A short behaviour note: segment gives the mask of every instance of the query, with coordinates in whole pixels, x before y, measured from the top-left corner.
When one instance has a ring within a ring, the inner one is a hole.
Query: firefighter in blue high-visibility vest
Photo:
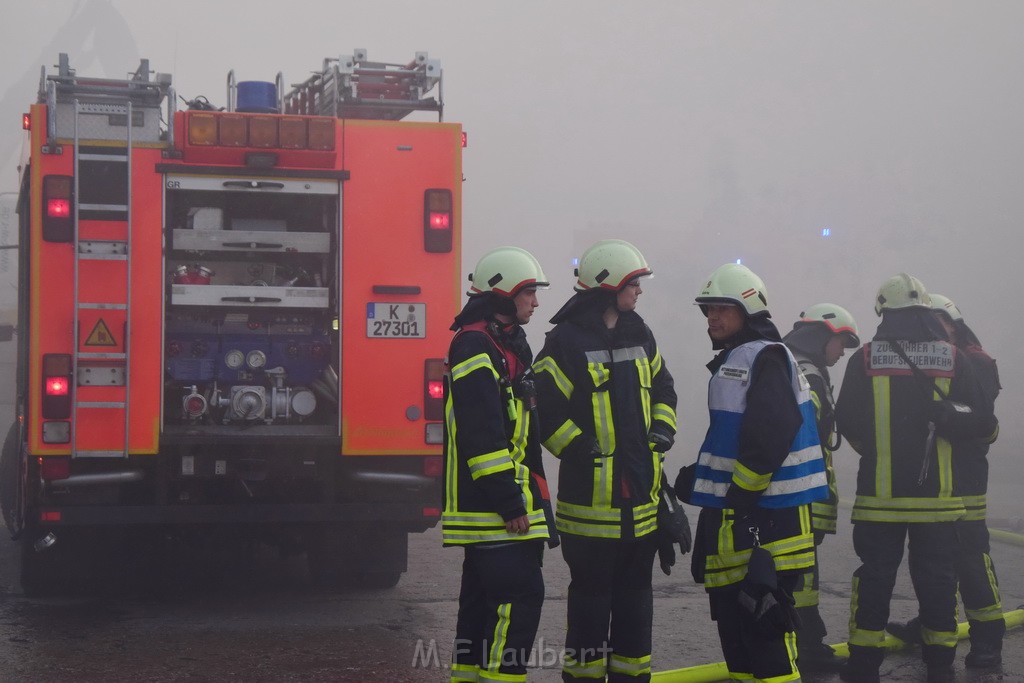
[[[576,292],[552,319],[555,324],[535,362],[542,443],[559,461],[556,520],[571,578],[567,602],[567,628],[562,676],[564,681],[650,681],[653,607],[652,573],[654,558],[662,541],[657,524],[664,455],[675,439],[677,395],[653,334],[636,310],[642,279],[653,273],[639,249],[624,240],[600,240],[585,251],[579,262]]]
[[[846,349],[860,347],[857,325],[849,311],[833,303],[820,303],[809,307],[801,313],[793,328],[782,340],[792,353],[801,372],[808,382],[828,478],[829,498],[811,503],[811,517],[815,540],[815,566],[804,574],[794,593],[795,603],[801,624],[798,630],[798,665],[802,672],[835,670],[841,662],[831,647],[824,642],[827,630],[819,610],[819,564],[822,554],[817,551],[825,536],[836,533],[838,512],[838,490],[832,458],[841,441],[835,426],[835,404],[829,371],[843,356]]]
[[[535,400],[530,373],[532,354],[521,326],[529,322],[538,304],[536,290],[549,285],[538,261],[527,251],[515,247],[501,247],[484,254],[470,277],[469,300],[451,327],[456,332],[448,351],[445,393],[443,541],[446,546],[460,546],[465,549],[450,681],[489,683],[526,681],[526,670],[540,618],[544,590],[541,563],[544,540],[553,541],[540,448],[533,408]]]
[[[676,481],[676,492],[683,500],[701,507],[692,560],[693,579],[705,586],[730,678],[738,680],[795,681],[801,679],[796,660],[796,612],[792,593],[801,574],[814,567],[814,542],[809,505],[828,496],[827,478],[808,385],[770,318],[766,288],[760,277],[741,264],[728,263],[713,271],[695,300],[706,317],[712,348],[720,352],[707,366],[712,374],[708,387],[709,427],[696,462],[681,469]]]

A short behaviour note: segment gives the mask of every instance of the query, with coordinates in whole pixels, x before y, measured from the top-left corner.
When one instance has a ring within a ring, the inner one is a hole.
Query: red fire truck
[[[256,538],[307,554],[313,577],[391,587],[407,567],[407,534],[427,530],[439,520],[442,426],[442,375],[449,325],[460,305],[461,125],[444,121],[440,62],[418,52],[410,63],[369,62],[361,49],[352,56],[324,60],[321,70],[287,90],[281,73],[273,81],[238,81],[228,72],[226,107],[215,107],[201,96],[179,108],[170,75],[150,72],[147,59],[123,81],[79,76],[62,53],[55,74],[42,70],[38,100],[22,118],[30,147],[18,197],[20,260],[16,418],[3,448],[5,519],[22,546],[22,581],[26,591],[47,592],[80,568],[66,541],[99,533],[226,534]]]

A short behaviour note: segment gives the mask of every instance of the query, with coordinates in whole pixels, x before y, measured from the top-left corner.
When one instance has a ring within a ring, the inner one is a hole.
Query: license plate
[[[374,303],[367,303],[367,336],[371,338],[425,338],[425,331],[426,303]]]

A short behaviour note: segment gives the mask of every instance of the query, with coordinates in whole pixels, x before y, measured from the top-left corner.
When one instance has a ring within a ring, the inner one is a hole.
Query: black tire
[[[356,587],[366,589],[373,589],[378,590],[394,588],[399,582],[403,572],[395,570],[389,571],[365,571],[356,573],[353,577],[353,582]]]
[[[0,509],[5,524],[13,537],[21,532],[22,517],[20,508],[22,503],[18,492],[21,485],[21,449],[19,425],[16,421],[9,429],[0,452]]]
[[[352,527],[346,524],[327,524],[316,527],[308,537],[306,543],[308,572],[312,582],[322,586],[339,589],[355,588],[374,589],[387,589],[395,587],[406,569],[407,532],[393,529],[377,529]]]
[[[37,550],[36,545],[47,533],[26,529],[20,540],[20,581],[23,593],[31,597],[45,597],[59,594],[67,590],[67,552],[56,544],[49,548]]]

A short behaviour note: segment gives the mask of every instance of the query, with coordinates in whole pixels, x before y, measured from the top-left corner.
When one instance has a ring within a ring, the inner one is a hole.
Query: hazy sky
[[[238,80],[302,80],[325,59],[366,47],[371,58],[402,63],[421,50],[442,61],[446,120],[462,122],[470,141],[464,157],[464,266],[468,273],[481,251],[504,242],[533,250],[556,285],[542,295],[542,316],[531,324],[530,339],[539,348],[547,319],[570,293],[571,259],[596,238],[623,236],[647,253],[657,276],[645,286],[640,311],[650,322],[682,390],[680,410],[686,442],[697,448],[706,420],[702,411],[709,348],[702,317],[690,302],[710,271],[739,257],[765,279],[775,320],[784,333],[802,308],[824,299],[850,308],[868,338],[878,323],[870,306],[880,282],[903,269],[957,302],[988,349],[999,359],[1005,389],[998,406],[1004,435],[993,456],[996,474],[1017,455],[1024,431],[1012,423],[1024,402],[1024,365],[1015,355],[1024,330],[1024,308],[1015,286],[1023,240],[1018,227],[1024,206],[1023,3],[914,1],[664,2],[431,0],[366,2],[183,0],[171,4],[137,0],[37,0],[6,4],[0,34],[0,105],[0,192],[15,190],[20,113],[34,100],[41,65],[53,65],[63,50],[80,73],[123,75],[147,56],[154,70],[172,73],[178,94],[224,104],[226,73],[233,68]]]

